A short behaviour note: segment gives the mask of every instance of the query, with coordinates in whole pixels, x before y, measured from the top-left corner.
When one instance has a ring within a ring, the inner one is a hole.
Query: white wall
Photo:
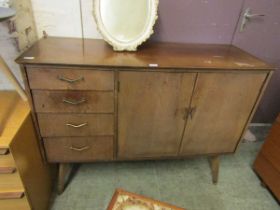
[[[41,37],[44,30],[51,36],[76,37],[82,37],[79,0],[32,0],[35,21],[37,28],[38,35]],[[92,14],[93,6],[93,0],[81,0],[82,4],[83,23],[84,27],[84,32],[85,38],[102,38],[96,29],[95,21]]]

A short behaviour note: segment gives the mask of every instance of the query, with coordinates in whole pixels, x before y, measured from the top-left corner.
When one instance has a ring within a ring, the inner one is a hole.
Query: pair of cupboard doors
[[[267,73],[263,72],[236,71],[208,72],[154,72],[120,71],[118,77],[119,84],[118,101],[118,159],[158,158],[195,155],[205,155],[229,153],[234,152],[251,117],[261,93],[263,85],[267,77]]]

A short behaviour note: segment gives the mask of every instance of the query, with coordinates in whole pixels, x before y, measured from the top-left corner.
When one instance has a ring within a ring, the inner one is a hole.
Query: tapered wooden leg
[[[218,180],[219,170],[219,156],[214,156],[210,157],[210,163],[212,175],[212,180],[213,184],[217,184]]]
[[[59,164],[58,179],[58,183],[57,188],[58,194],[62,194],[65,188],[66,180],[68,175],[69,175],[71,168],[70,164],[65,163],[61,163]]]

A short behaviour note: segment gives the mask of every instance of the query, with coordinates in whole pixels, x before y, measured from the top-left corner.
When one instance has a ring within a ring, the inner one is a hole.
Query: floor
[[[237,153],[233,155],[225,156],[221,158],[220,176],[218,185],[211,184],[211,176],[207,158],[198,158],[186,160],[152,161],[138,162],[86,164],[82,164],[64,193],[54,199],[52,210],[105,210],[116,188],[122,188],[129,191],[138,193],[185,208],[189,210],[280,210],[279,205],[268,191],[260,185],[260,181],[251,168],[253,162],[262,144],[268,128],[257,127],[251,129],[257,136],[258,141],[251,143],[242,143]]]

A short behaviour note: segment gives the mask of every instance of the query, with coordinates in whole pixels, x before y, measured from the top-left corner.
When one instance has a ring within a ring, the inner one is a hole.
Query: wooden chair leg
[[[213,184],[217,184],[218,180],[219,172],[219,156],[214,156],[210,157],[210,164],[212,175],[212,180]]]
[[[70,164],[64,163],[60,163],[59,166],[58,177],[58,181],[57,190],[59,195],[63,193],[65,188],[66,180],[66,179],[70,172],[71,168]]]

